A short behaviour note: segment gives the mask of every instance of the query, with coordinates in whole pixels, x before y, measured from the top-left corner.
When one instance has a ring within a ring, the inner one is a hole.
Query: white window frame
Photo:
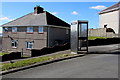
[[[28,49],[32,49],[33,48],[33,42],[29,42],[31,41],[27,42],[26,43],[26,48]],[[31,46],[32,44],[32,47],[29,46]]]
[[[39,26],[38,28],[38,32],[41,33],[45,32],[44,31],[43,26]]]
[[[12,32],[17,32],[17,27],[12,27]]]
[[[27,32],[29,33],[33,33],[33,27],[27,27]],[[29,29],[32,28],[32,31]]]
[[[11,40],[11,44],[12,48],[17,48],[18,44],[18,40]]]

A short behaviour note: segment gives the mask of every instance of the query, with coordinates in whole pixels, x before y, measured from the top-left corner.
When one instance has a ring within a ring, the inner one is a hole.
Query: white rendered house
[[[120,2],[117,3],[105,9],[100,12],[99,13],[99,24],[100,28],[108,28],[112,30],[114,30],[112,31],[116,34],[120,34]]]

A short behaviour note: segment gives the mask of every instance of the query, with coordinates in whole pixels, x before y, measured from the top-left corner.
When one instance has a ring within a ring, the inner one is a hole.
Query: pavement
[[[119,51],[120,47],[119,48],[120,44],[109,44],[111,45],[106,45],[96,46],[92,46],[88,47],[88,51],[90,54],[97,53],[105,53],[103,54],[107,53],[108,53],[108,54],[117,50]],[[66,53],[71,53],[71,52],[70,48],[69,50],[66,50],[53,53],[49,54],[43,55],[40,57],[45,56],[50,56],[56,54],[64,54],[62,53],[66,54],[64,53],[68,54]],[[21,59],[12,60],[13,62],[22,60],[34,58],[32,57],[29,58]],[[5,61],[2,63],[9,63],[11,61]],[[37,57],[33,57],[36,58],[41,56],[35,56]]]

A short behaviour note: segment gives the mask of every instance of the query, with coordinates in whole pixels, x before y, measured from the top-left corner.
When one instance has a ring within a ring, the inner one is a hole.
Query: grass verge
[[[88,39],[89,40],[101,39],[107,39],[109,37],[101,37],[89,36]]]
[[[35,58],[23,60],[14,62],[15,63],[2,63],[2,66],[0,66],[1,70],[4,71],[11,69],[25,66],[33,64],[39,62],[47,61],[50,60],[62,58],[75,55],[76,54],[54,54],[56,55],[46,56]]]
[[[6,54],[10,54],[8,53],[0,53],[0,56],[2,56]]]

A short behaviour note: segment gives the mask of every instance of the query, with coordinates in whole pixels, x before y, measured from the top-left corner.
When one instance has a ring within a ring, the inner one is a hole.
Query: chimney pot
[[[37,7],[34,7],[34,14],[44,13],[43,12],[43,8],[39,6],[35,6]]]

